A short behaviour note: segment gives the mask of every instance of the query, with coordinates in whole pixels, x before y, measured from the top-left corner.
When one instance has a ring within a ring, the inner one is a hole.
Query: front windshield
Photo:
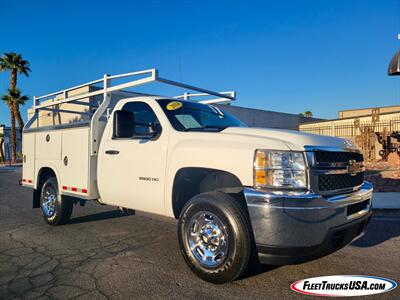
[[[193,102],[163,99],[161,100],[157,100],[169,120],[174,128],[179,131],[221,131],[228,127],[245,127],[246,125],[231,115],[223,111],[219,107]]]

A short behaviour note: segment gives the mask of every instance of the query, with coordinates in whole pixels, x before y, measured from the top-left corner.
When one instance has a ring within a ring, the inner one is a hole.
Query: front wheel
[[[204,280],[214,283],[223,283],[231,281],[239,277],[247,267],[251,251],[250,228],[246,212],[237,200],[226,194],[218,192],[211,192],[197,195],[188,202],[183,209],[178,224],[178,238],[182,254],[187,264],[195,274]]]
[[[73,201],[72,201],[66,197],[60,196],[58,188],[57,179],[54,177],[49,177],[44,183],[41,190],[40,201],[40,206],[42,211],[42,215],[44,219],[48,224],[53,225],[60,225],[68,223],[69,220],[72,213],[73,205]]]

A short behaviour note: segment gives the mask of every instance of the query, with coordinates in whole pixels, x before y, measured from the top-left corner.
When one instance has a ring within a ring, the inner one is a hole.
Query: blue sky
[[[216,90],[236,90],[239,95],[235,105],[293,113],[311,110],[316,117],[335,118],[338,110],[364,107],[400,104],[400,77],[388,77],[386,73],[388,62],[400,45],[397,35],[400,31],[400,0],[370,1],[197,1],[115,1],[5,1],[1,3],[2,16],[0,52],[14,51],[20,53],[31,62],[32,73],[29,78],[19,77],[19,87],[30,97],[43,94],[101,77],[103,73],[114,74],[155,67],[159,69],[162,76]],[[0,123],[9,124],[9,113],[5,105],[0,102]],[[8,86],[8,74],[0,74],[0,92],[4,94]],[[162,92],[162,87],[155,87],[155,91]]]

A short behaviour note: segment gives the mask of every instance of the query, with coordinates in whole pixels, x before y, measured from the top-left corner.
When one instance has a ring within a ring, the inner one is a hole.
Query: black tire
[[[136,213],[134,209],[124,208],[125,207],[120,207],[120,211],[123,212],[121,213],[128,216],[135,215],[135,213]]]
[[[46,222],[51,225],[62,225],[68,223],[72,213],[73,207],[73,201],[67,197],[60,195],[58,188],[57,179],[54,177],[50,177],[46,179],[41,188],[40,201],[40,205],[43,217]],[[53,194],[54,198],[51,197]],[[55,199],[53,200],[49,200],[50,199]]]
[[[194,196],[184,207],[181,213],[178,224],[178,235],[179,245],[183,256],[188,266],[197,276],[206,281],[218,284],[224,283],[235,280],[244,272],[248,264],[251,252],[251,236],[250,227],[245,208],[234,198],[224,193],[218,192],[209,192]],[[215,238],[218,242],[217,250],[211,253],[217,253],[215,260],[205,260],[201,258],[202,254],[207,253],[208,247],[214,246],[213,234],[210,239],[210,231],[206,232],[206,238],[203,229],[208,227],[208,223],[201,227],[201,223],[198,218],[210,221],[214,226],[214,222],[221,224],[222,232],[218,226],[211,233],[217,232],[226,233],[227,238],[225,239],[223,234]],[[190,245],[195,245],[193,252],[190,248]],[[204,265],[209,262],[215,265]],[[193,243],[193,239],[197,239],[197,243]],[[218,250],[225,254],[221,256]],[[222,250],[218,247],[226,247]],[[197,246],[198,242],[202,245]],[[204,247],[207,249],[203,252]]]

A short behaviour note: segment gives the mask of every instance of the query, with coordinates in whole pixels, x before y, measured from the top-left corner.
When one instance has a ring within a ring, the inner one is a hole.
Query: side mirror
[[[135,133],[134,126],[134,116],[133,112],[124,110],[114,111],[113,128],[113,137],[116,138],[131,138],[133,137]]]
[[[161,135],[162,131],[162,128],[160,123],[153,123],[151,126],[151,128],[153,133],[153,137],[151,138],[156,139]]]
[[[162,126],[158,123],[135,123],[135,137],[138,138],[147,138],[153,140],[157,139],[160,135],[162,131]]]

